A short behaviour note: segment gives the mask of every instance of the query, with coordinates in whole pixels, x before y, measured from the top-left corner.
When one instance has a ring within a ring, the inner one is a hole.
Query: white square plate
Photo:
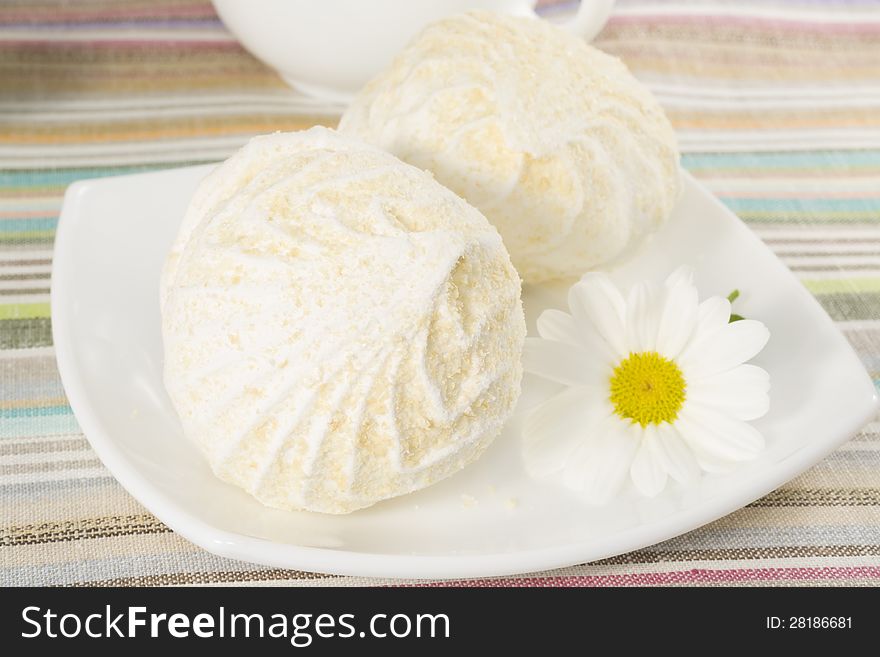
[[[163,387],[158,285],[160,269],[192,193],[210,167],[193,167],[77,183],[68,188],[57,234],[52,285],[53,330],[61,376],[75,415],[99,457],[124,487],[167,525],[201,547],[220,555],[280,567],[365,576],[440,578],[500,575],[560,567],[631,551],[686,532],[744,506],[803,471],[850,437],[876,414],[877,393],[856,355],[815,300],[763,244],[738,219],[686,174],[684,195],[668,225],[634,258],[611,274],[624,286],[646,277],[660,278],[682,263],[694,265],[701,296],[742,290],[736,311],[766,323],[772,340],[755,361],[771,373],[771,412],[756,423],[769,445],[760,458],[725,476],[706,476],[692,488],[670,487],[655,500],[641,499],[629,490],[606,508],[587,507],[562,488],[528,479],[520,462],[519,413],[478,463],[433,487],[343,517],[267,509],[243,492],[215,478],[196,447],[185,439]],[[544,307],[564,307],[564,286],[526,289],[525,302],[531,332],[537,315]],[[521,409],[551,392],[546,384],[526,376]]]

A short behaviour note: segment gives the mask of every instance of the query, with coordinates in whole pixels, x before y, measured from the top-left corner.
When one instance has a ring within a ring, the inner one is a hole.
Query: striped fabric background
[[[201,0],[5,0],[0,6],[0,584],[185,584],[189,583],[372,584],[380,581],[269,569],[213,557],[171,532],[129,497],[96,459],[72,415],[58,377],[51,340],[48,294],[54,232],[64,187],[74,180],[219,160],[257,133],[334,123],[341,108],[298,98],[272,73],[240,49],[216,18],[209,3]],[[679,132],[685,165],[761,236],[814,293],[855,347],[875,381],[880,371],[880,2],[873,0],[622,1],[596,45],[622,58],[656,92]],[[773,494],[711,525],[662,544],[601,562],[521,577],[465,582],[469,585],[627,585],[880,584],[880,423],[875,422],[826,460]],[[572,9],[572,3],[543,3],[550,19]]]

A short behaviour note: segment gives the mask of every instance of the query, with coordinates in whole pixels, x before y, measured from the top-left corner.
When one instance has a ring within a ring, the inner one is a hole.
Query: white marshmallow
[[[166,264],[161,289],[166,386],[188,436],[200,445],[216,474],[272,507],[343,513],[427,486],[472,462],[497,435],[519,396],[521,373],[520,357],[525,331],[518,276],[495,228],[475,209],[421,171],[387,154],[322,128],[256,138],[206,178],[193,199]]]
[[[614,258],[665,221],[677,199],[679,187],[678,151],[673,130],[659,104],[619,61],[546,21],[473,11],[430,25],[394,60],[390,67],[367,85],[342,118],[339,131],[374,144],[419,167],[432,171],[438,180],[479,208],[500,232],[515,264],[526,283],[577,275]]]

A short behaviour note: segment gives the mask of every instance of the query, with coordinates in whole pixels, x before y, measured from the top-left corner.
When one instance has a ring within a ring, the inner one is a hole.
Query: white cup
[[[250,52],[277,71],[291,86],[310,95],[337,101],[349,101],[365,83],[390,63],[396,53],[427,24],[447,16],[478,8],[515,15],[535,17],[534,0],[212,0],[221,20]],[[615,0],[582,0],[576,16],[562,26],[590,40],[599,32],[609,16]]]

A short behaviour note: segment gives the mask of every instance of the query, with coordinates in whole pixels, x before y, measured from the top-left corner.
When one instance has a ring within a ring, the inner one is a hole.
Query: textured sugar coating
[[[515,265],[526,282],[573,276],[614,258],[666,220],[679,194],[678,150],[672,127],[656,100],[617,59],[598,51],[579,38],[541,20],[473,12],[433,23],[405,48],[387,69],[365,87],[343,116],[338,130],[374,144],[419,167],[432,171],[438,180],[479,208],[501,233]]]
[[[258,137],[208,176],[196,193],[166,263],[161,288],[166,386],[187,434],[201,446],[216,474],[272,507],[343,513],[426,486],[455,472],[477,458],[500,431],[520,392],[520,355],[525,333],[519,278],[497,232],[479,212],[423,172],[380,151],[319,127],[308,131]]]

